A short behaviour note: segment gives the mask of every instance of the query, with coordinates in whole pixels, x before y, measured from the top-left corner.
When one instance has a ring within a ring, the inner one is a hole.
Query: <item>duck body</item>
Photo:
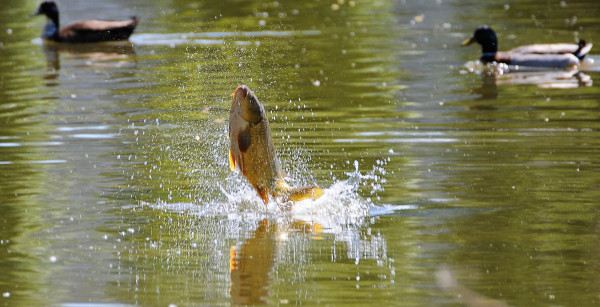
[[[502,52],[498,51],[498,41],[495,33],[489,26],[483,26],[476,29],[473,36],[463,42],[463,47],[477,41],[482,47],[482,55],[479,60],[484,63],[496,62],[510,65],[514,65],[534,67],[559,68],[567,68],[579,65],[581,60],[588,54],[593,45],[581,40],[576,44],[563,43],[553,44],[537,44],[521,46],[507,51]]]
[[[71,43],[85,43],[109,41],[122,40],[128,39],[133,32],[139,21],[136,17],[126,20],[117,21],[111,20],[89,20],[72,23],[60,29],[58,8],[54,2],[47,1],[42,3],[34,14],[39,15],[47,15],[48,21],[42,33],[42,37],[47,40],[58,42]]]
[[[489,57],[483,56],[479,59],[484,63],[496,62],[499,63],[505,63],[509,65],[513,65],[533,67],[563,68],[567,68],[579,65],[580,61],[576,56],[570,53],[546,54],[524,53],[517,53],[508,51],[510,52],[497,52],[492,61]]]

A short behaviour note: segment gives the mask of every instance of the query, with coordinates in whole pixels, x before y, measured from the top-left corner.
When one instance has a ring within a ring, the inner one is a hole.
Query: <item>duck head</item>
[[[481,26],[475,30],[473,36],[463,42],[462,45],[465,46],[472,44],[474,42],[476,42],[482,46],[482,53],[496,53],[498,49],[498,43],[496,35],[494,31],[488,26]]]
[[[36,11],[31,14],[34,15],[44,15],[53,22],[58,28],[59,24],[59,14],[57,5],[52,1],[44,1],[46,2],[42,2]]]

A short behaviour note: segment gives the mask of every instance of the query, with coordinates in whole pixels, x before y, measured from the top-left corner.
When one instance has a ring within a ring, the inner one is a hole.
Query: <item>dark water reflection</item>
[[[122,41],[114,43],[88,44],[61,44],[49,42],[43,43],[40,39],[39,43],[42,44],[42,49],[45,55],[49,72],[46,79],[56,79],[60,68],[61,57],[73,57],[85,60],[86,66],[95,66],[100,67],[104,65],[121,66],[131,62],[132,55],[135,55],[135,50],[131,42],[126,41]],[[47,83],[46,85],[50,86],[53,84]]]
[[[60,0],[64,20],[141,16],[142,23],[130,42],[81,46],[40,44],[41,19],[25,19],[38,3],[11,1],[0,14],[3,26],[0,30],[0,187],[0,305],[26,305],[88,303],[166,305],[306,304],[311,305],[413,305],[470,304],[464,293],[511,305],[598,303],[600,166],[598,68],[592,63],[582,71],[524,71],[493,76],[468,72],[479,51],[458,46],[481,23],[497,28],[501,50],[531,42],[570,42],[580,37],[593,42],[600,29],[594,0],[541,3],[537,1],[304,1],[253,2],[107,1],[100,3]],[[231,92],[241,83],[249,85],[270,111],[274,140],[285,170],[299,184],[315,182],[329,189],[321,202],[299,206],[290,212],[264,206],[240,175],[228,169],[226,127]],[[448,273],[459,284],[450,287],[436,280],[436,276]],[[593,48],[590,60],[599,60]]]

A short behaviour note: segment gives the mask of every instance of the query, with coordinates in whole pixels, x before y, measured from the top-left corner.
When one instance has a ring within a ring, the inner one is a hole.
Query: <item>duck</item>
[[[108,41],[127,40],[132,33],[139,22],[138,18],[134,16],[127,20],[90,20],[75,22],[64,27],[60,28],[58,7],[54,1],[45,1],[40,4],[39,7],[32,15],[45,15],[48,20],[42,34],[43,39],[56,42],[73,43],[88,43]]]
[[[486,25],[479,27],[474,31],[473,36],[463,41],[462,45],[466,46],[476,42],[482,46],[482,54],[479,60],[485,64],[493,62],[502,63],[513,65],[533,67],[560,68],[566,68],[577,67],[592,48],[592,44],[582,40],[576,43],[537,44],[521,46],[504,52],[498,51],[498,42],[496,34],[493,29]]]

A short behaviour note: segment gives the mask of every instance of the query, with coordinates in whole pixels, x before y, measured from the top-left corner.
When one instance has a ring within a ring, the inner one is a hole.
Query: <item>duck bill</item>
[[[42,14],[39,9],[36,9],[36,10],[30,13],[29,16],[30,17],[32,17]]]
[[[473,43],[474,41],[475,43],[475,37],[474,36],[467,39],[462,42],[462,46],[467,46]]]

